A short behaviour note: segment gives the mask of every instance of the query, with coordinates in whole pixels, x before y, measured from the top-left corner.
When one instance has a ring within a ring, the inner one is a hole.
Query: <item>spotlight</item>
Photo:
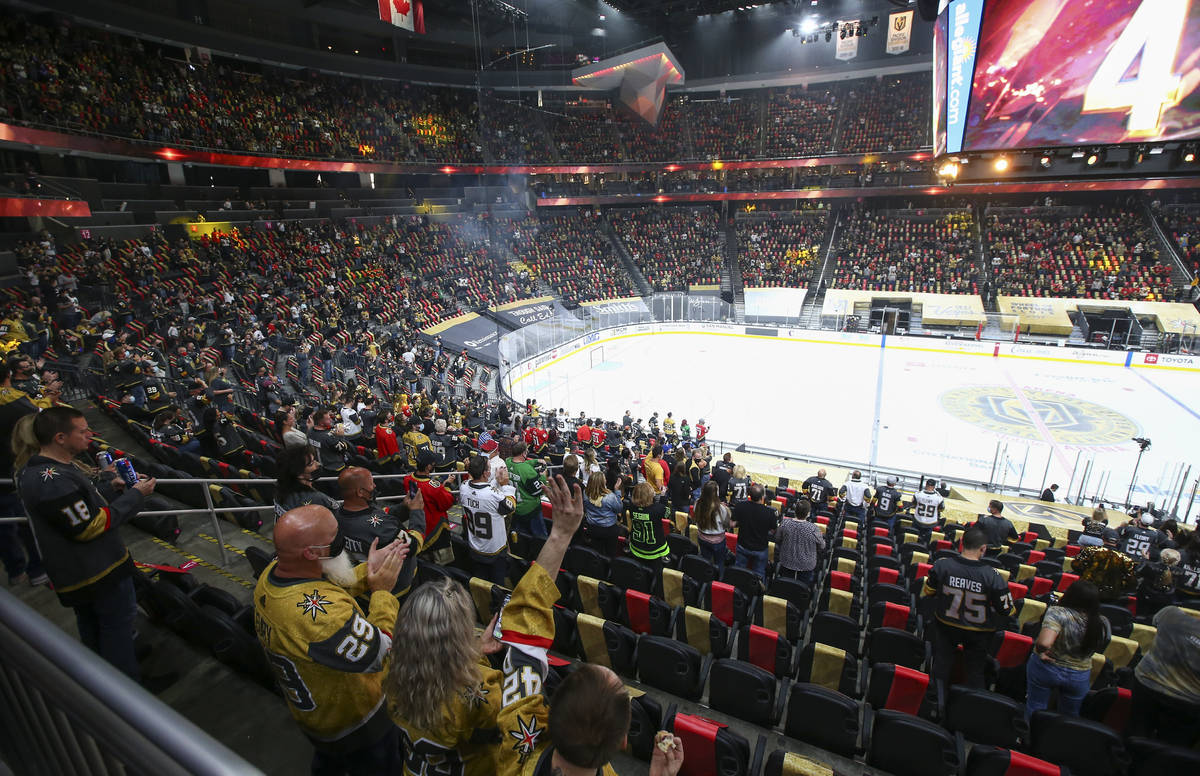
[[[1183,161],[1186,163],[1192,163],[1196,160],[1196,156],[1195,152],[1191,150],[1186,150],[1183,155]]]
[[[1085,161],[1088,166],[1092,166],[1096,165],[1099,160],[1099,156],[1095,153],[1090,153],[1092,154],[1088,155]]]
[[[808,35],[817,31],[818,27],[817,17],[809,16],[802,21],[799,26],[799,29],[803,34]]]
[[[1009,160],[1005,157],[998,157],[993,164],[995,171],[1000,172],[1004,172],[1008,170],[1010,165]]]
[[[1048,154],[1043,154],[1039,160],[1039,165],[1044,169],[1048,169],[1052,166],[1053,162],[1052,157]]]

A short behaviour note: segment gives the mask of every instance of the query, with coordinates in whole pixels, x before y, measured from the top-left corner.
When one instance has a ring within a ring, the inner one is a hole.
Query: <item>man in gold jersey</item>
[[[256,631],[279,686],[296,721],[315,746],[311,772],[316,776],[339,774],[394,774],[399,768],[398,734],[387,715],[381,684],[391,646],[391,630],[399,605],[391,592],[410,547],[406,542],[394,542],[382,548],[372,542],[366,563],[352,566],[335,516],[324,506],[307,505],[286,512],[276,522],[274,535],[278,558],[261,573],[254,592]],[[356,595],[370,592],[369,613],[364,613],[355,600]]]

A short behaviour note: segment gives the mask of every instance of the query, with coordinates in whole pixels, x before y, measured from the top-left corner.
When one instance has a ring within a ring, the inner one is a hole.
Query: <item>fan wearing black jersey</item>
[[[822,513],[829,514],[829,501],[834,493],[834,488],[831,482],[826,478],[827,474],[826,470],[822,468],[815,475],[805,480],[802,486],[802,490],[810,502],[813,516]]]
[[[1143,559],[1157,560],[1161,549],[1159,542],[1159,534],[1153,527],[1154,517],[1148,512],[1144,512],[1137,518],[1131,520],[1118,530],[1118,549],[1125,554],[1139,561]]]
[[[1014,611],[1011,595],[1007,584],[995,569],[981,561],[987,545],[987,536],[981,528],[974,526],[964,532],[962,550],[958,557],[944,557],[936,561],[925,579],[923,596],[934,598],[934,676],[947,687],[958,646],[962,644],[967,686],[978,689],[985,689],[984,671],[993,634]]]
[[[895,518],[902,505],[902,494],[895,486],[897,482],[897,477],[893,475],[887,477],[885,487],[877,489],[872,504],[873,518],[878,521],[886,522],[890,528],[894,525]]]

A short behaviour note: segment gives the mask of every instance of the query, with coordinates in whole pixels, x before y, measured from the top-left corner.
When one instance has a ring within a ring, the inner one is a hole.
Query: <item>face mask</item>
[[[369,491],[365,497],[365,501],[369,504],[374,504],[376,498],[377,488],[376,488]]]
[[[329,547],[329,557],[336,557],[344,552],[345,544],[345,538],[339,528],[339,530]]]

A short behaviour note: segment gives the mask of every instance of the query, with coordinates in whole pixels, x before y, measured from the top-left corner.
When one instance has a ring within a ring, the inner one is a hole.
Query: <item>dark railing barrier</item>
[[[45,774],[102,775],[121,773],[167,776],[194,774],[202,776],[252,776],[261,772],[5,591],[0,588],[0,771],[6,765],[13,773],[32,776]]]

